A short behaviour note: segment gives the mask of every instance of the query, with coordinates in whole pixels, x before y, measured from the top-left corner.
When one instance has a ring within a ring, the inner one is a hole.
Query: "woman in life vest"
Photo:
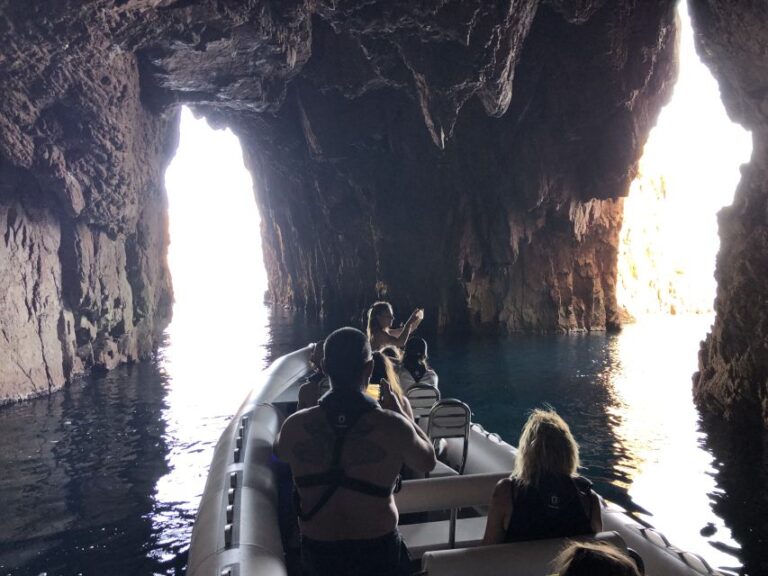
[[[591,490],[591,482],[577,475],[579,464],[578,446],[564,420],[553,409],[543,410],[537,409],[532,412],[522,431],[514,471],[510,477],[499,481],[492,496],[483,543],[488,544],[572,536],[599,532],[602,528],[599,497]]]
[[[373,350],[379,350],[388,345],[394,345],[400,348],[404,346],[412,332],[416,329],[423,319],[424,313],[423,309],[418,308],[414,310],[404,325],[400,328],[392,328],[394,317],[392,306],[388,302],[380,301],[374,303],[368,311],[367,326],[367,334]]]
[[[413,337],[406,341],[405,350],[398,373],[402,388],[407,392],[410,387],[416,384],[426,384],[437,388],[438,384],[438,377],[436,373],[430,366],[428,362],[427,343],[424,339]]]

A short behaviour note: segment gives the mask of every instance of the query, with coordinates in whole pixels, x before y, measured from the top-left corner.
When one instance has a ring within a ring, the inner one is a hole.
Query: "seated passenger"
[[[369,341],[363,333],[353,328],[343,328],[332,333],[325,342],[323,366],[331,381],[331,391],[320,399],[319,406],[297,412],[286,419],[275,443],[276,456],[290,465],[298,493],[298,511],[302,536],[302,565],[305,575],[352,575],[391,576],[409,573],[409,558],[397,529],[398,513],[392,493],[403,464],[420,471],[430,471],[435,465],[435,454],[429,439],[414,423],[406,418],[398,399],[386,384],[381,386],[382,404],[392,408],[383,410],[377,402],[363,393],[369,382],[373,366]]]
[[[397,397],[406,415],[412,420],[414,419],[412,409],[410,403],[403,393],[397,374],[389,358],[381,351],[377,351],[372,354],[374,363],[370,383],[375,386],[381,386],[382,381],[386,381],[392,391]],[[382,404],[382,408],[389,409],[395,409],[391,406]],[[374,397],[379,400],[379,394]],[[373,392],[377,391],[374,387]]]
[[[314,346],[310,359],[310,364],[313,366],[314,370],[301,386],[298,395],[298,402],[297,409],[299,410],[317,405],[320,397],[329,390],[330,386],[329,381],[322,368],[324,340],[319,340]]]
[[[399,348],[404,346],[412,332],[416,329],[423,319],[424,313],[423,309],[418,308],[414,310],[402,328],[392,328],[394,317],[392,307],[388,302],[381,301],[374,303],[368,311],[367,334],[373,350],[379,350],[388,345],[393,345]]]
[[[605,542],[585,542],[583,543],[572,543],[560,553],[554,562],[554,568],[558,576],[641,576],[641,572],[632,559],[610,544]]]
[[[426,384],[438,388],[438,377],[436,373],[428,364],[427,345],[426,340],[419,338],[411,338],[406,342],[405,351],[399,372],[401,386],[406,391],[415,384]]]
[[[579,465],[578,447],[567,425],[554,410],[534,410],[523,428],[515,463],[515,470],[509,478],[499,481],[494,490],[490,505],[483,544],[489,544],[571,536],[599,532],[602,528],[599,498],[591,489],[591,482],[575,474]]]

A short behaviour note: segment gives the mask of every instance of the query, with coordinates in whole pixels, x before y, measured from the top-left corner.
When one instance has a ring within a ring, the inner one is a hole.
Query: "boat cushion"
[[[449,549],[449,520],[417,524],[401,525],[399,530],[408,548],[410,554],[413,559],[419,559],[427,552]],[[456,527],[456,546],[461,548],[476,546],[482,541],[486,524],[486,516],[458,519]]]
[[[597,539],[609,542],[622,549],[627,548],[618,532],[603,532],[596,535],[571,538],[561,538],[531,541],[479,547],[425,552],[422,557],[422,569],[426,576],[464,576],[468,574],[481,573],[485,576],[541,576],[551,572],[551,563],[557,555],[569,542],[591,540]]]
[[[434,478],[449,476],[454,476],[458,475],[458,472],[443,462],[438,460],[434,469],[429,473],[429,477]]]
[[[492,473],[461,476],[457,475],[442,477],[431,477],[427,479],[406,480],[402,484],[402,489],[394,495],[399,513],[427,512],[472,507],[486,507],[490,501],[493,490],[498,481],[507,477],[507,473]]]

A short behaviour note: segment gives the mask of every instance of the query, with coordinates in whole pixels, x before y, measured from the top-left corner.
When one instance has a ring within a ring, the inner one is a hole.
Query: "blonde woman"
[[[523,428],[513,473],[509,478],[501,480],[496,486],[491,500],[483,544],[489,544],[570,536],[599,532],[602,528],[599,497],[591,490],[591,483],[576,474],[579,464],[578,446],[564,420],[553,410],[534,410]]]
[[[367,334],[373,350],[378,350],[389,345],[393,345],[399,348],[403,348],[411,333],[416,329],[423,319],[424,313],[423,309],[418,308],[414,310],[402,328],[392,328],[394,317],[392,306],[388,302],[381,301],[373,303],[368,312],[367,327]]]
[[[413,421],[413,415],[412,408],[408,400],[405,396],[399,382],[399,379],[389,358],[379,350],[372,353],[373,363],[373,368],[370,380],[370,384],[381,386],[389,387],[393,395],[397,396],[397,398],[405,414]],[[383,408],[392,410],[394,408],[386,403],[389,396],[380,394],[380,400]]]

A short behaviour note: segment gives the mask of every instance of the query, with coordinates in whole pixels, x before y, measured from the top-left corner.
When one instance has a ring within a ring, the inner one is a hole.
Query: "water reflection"
[[[741,423],[740,427],[734,423],[726,425],[718,419],[705,419],[702,424],[707,433],[702,439],[702,443],[717,456],[713,466],[716,471],[717,487],[709,493],[715,513],[723,519],[732,530],[737,541],[741,543],[741,550],[734,548],[731,542],[718,540],[713,544],[727,553],[738,553],[745,567],[744,574],[755,575],[768,574],[768,458],[768,437],[761,423]]]
[[[111,573],[115,564],[115,550],[142,549],[151,541],[152,525],[149,519],[155,483],[168,469],[166,460],[163,377],[150,363],[129,367],[123,367],[102,378],[99,386],[74,385],[52,397],[9,407],[2,412],[2,449],[0,453],[0,508],[3,512],[0,524],[0,569],[3,573],[32,574]],[[152,569],[140,553],[119,560],[126,573],[147,573]]]
[[[703,316],[684,318],[661,316],[627,328],[620,338],[613,338],[608,347],[608,354],[615,366],[610,375],[610,383],[615,394],[615,403],[607,409],[614,415],[613,433],[624,450],[619,465],[629,478],[628,493],[634,502],[653,513],[644,515],[647,521],[660,528],[676,546],[699,553],[712,563],[723,566],[733,566],[733,556],[719,552],[725,546],[731,549],[739,548],[723,521],[712,513],[709,495],[717,490],[712,455],[702,447],[704,436],[699,427],[699,416],[692,401],[691,376],[696,369],[698,343],[711,324],[711,318]],[[710,540],[703,538],[699,532],[705,528],[717,531]]]

